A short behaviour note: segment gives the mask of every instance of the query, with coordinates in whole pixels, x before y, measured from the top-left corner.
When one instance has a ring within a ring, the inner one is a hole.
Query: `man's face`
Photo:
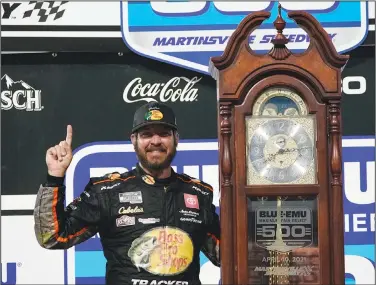
[[[152,125],[141,129],[135,134],[131,137],[134,148],[139,160],[143,166],[151,170],[158,171],[169,167],[176,153],[176,149],[178,141],[178,137],[174,135],[173,131],[169,128],[165,126],[159,125]]]

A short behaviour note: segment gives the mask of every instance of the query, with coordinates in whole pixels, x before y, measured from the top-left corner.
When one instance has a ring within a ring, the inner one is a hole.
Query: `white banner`
[[[2,284],[64,284],[64,251],[60,250],[47,250],[38,245],[34,232],[34,223],[33,216],[1,216],[1,242]]]
[[[121,38],[120,21],[120,1],[93,2],[75,1],[47,1],[39,2],[35,1],[23,2],[6,1],[1,3],[2,37],[100,37],[117,37]],[[17,28],[7,29],[8,26],[17,26]],[[118,30],[110,29],[108,27],[118,27]]]

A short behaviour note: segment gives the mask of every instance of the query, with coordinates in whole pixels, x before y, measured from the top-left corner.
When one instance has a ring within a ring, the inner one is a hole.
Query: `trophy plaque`
[[[280,4],[277,17],[274,22],[276,33],[271,50],[264,54],[254,53],[249,44],[250,34],[270,16],[269,12],[253,13],[244,18],[232,35],[222,56],[210,58],[210,72],[217,82],[219,111],[218,115],[221,222],[221,284],[344,284],[344,230],[343,223],[341,151],[341,72],[349,57],[337,53],[328,35],[315,18],[306,12],[290,12],[286,15],[309,34],[310,40],[308,49],[296,55],[288,49],[288,41],[283,32],[286,23],[281,14]]]

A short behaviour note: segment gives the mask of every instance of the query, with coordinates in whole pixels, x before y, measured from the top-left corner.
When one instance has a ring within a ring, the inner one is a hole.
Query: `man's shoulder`
[[[102,191],[105,190],[109,190],[113,189],[118,186],[123,186],[130,182],[135,178],[136,178],[135,174],[133,170],[125,172],[122,173],[118,172],[112,172],[102,175],[104,176],[91,177],[89,183],[93,189]]]
[[[212,195],[213,193],[213,186],[201,180],[194,177],[188,175],[184,173],[180,173],[182,174],[178,174],[178,178],[183,182],[189,185],[192,185],[192,188],[204,195]]]

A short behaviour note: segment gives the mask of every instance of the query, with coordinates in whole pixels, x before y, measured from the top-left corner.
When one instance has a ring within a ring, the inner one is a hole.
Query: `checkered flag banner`
[[[56,20],[62,17],[65,11],[64,9],[62,10],[63,5],[70,1],[55,2],[57,1],[31,1],[30,0],[29,5],[33,5],[35,6],[31,9],[24,12],[23,18],[28,18],[32,16],[32,15],[36,15],[40,17],[39,18],[38,22],[46,22],[49,18],[53,18],[53,20]]]

